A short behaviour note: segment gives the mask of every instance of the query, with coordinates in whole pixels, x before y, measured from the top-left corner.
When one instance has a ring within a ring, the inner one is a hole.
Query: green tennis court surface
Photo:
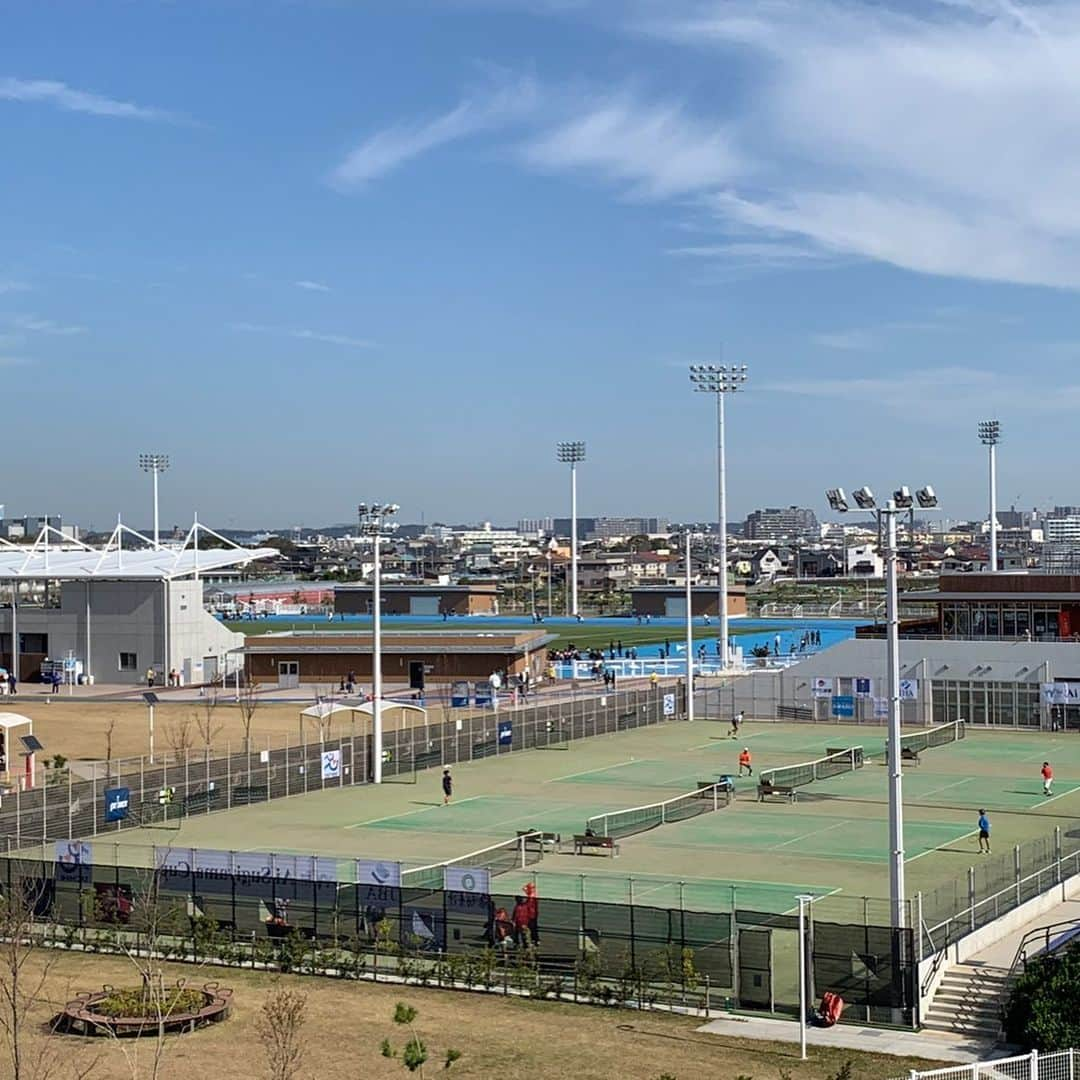
[[[736,771],[742,746],[752,749],[755,776],[736,778],[732,805],[620,839],[618,856],[548,851],[540,863],[497,877],[497,886],[516,892],[525,880],[535,880],[541,895],[587,902],[618,901],[691,910],[792,910],[801,891],[824,897],[818,909],[848,919],[860,918],[868,899],[888,896],[887,787],[884,731],[877,727],[746,722],[737,740],[725,738],[724,723],[675,723],[573,742],[568,750],[515,753],[454,766],[455,798],[443,806],[438,768],[418,774],[416,784],[347,787],[186,819],[179,833],[139,828],[96,839],[97,850],[115,840],[118,859],[149,860],[152,844],[389,859],[413,868],[465,855],[531,830],[560,834],[567,843],[594,817],[665,800]],[[922,751],[918,765],[905,763],[905,843],[909,894],[953,881],[979,860],[974,832],[978,809],[989,811],[996,852],[1080,820],[1080,739],[1062,734],[968,730],[966,739]],[[855,746],[863,747],[863,766],[801,787],[797,802],[756,800],[757,775]],[[1057,774],[1052,797],[1043,796],[1038,767],[1050,759]]]

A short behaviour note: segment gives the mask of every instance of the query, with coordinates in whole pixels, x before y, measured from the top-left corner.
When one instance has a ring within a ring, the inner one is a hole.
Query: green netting
[[[950,744],[964,738],[966,734],[965,720],[959,720],[922,731],[901,736],[901,751],[917,753],[926,749]]]
[[[701,784],[696,790],[665,801],[590,817],[586,823],[586,832],[618,839],[637,834],[662,825],[686,820],[729,805],[731,796],[730,783]]]
[[[861,746],[847,748],[808,762],[763,771],[760,777],[762,785],[786,788],[804,786],[815,781],[849,772],[862,767],[865,760],[864,752]]]

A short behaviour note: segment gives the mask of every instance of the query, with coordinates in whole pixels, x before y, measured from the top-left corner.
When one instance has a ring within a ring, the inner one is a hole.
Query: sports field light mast
[[[996,479],[996,448],[1001,436],[1001,426],[999,420],[986,420],[978,423],[977,428],[980,441],[988,447],[989,465],[989,536],[990,546],[989,569],[992,573],[998,570],[997,542],[998,534]]]
[[[140,453],[138,458],[140,467],[143,471],[151,473],[153,477],[153,539],[155,547],[159,547],[159,485],[158,480],[159,474],[167,470],[169,466],[169,458],[167,454],[161,453]]]
[[[578,607],[578,562],[576,465],[585,460],[585,441],[564,441],[557,443],[557,461],[570,464],[571,485],[571,602],[569,614],[575,617],[579,614]]]
[[[748,377],[747,365],[690,365],[689,377],[695,391],[715,395],[717,408],[717,455],[719,539],[718,567],[720,638],[724,669],[729,665],[729,654],[726,480],[724,398],[745,388]]]
[[[381,592],[380,541],[383,533],[391,531],[397,526],[388,520],[400,510],[397,504],[372,504],[360,503],[358,507],[359,533],[371,539],[373,566],[373,592],[372,597],[373,619],[372,690],[373,743],[372,748],[372,779],[375,784],[382,783],[383,748],[383,729],[381,711],[382,693],[381,644]]]
[[[892,926],[899,930],[906,926],[901,751],[901,719],[897,566],[897,515],[908,513],[917,502],[920,509],[937,508],[938,500],[932,487],[920,488],[913,497],[907,486],[897,489],[884,507],[878,507],[873,492],[866,486],[851,493],[856,509],[874,514],[880,526],[885,525],[887,620],[887,686],[889,702],[887,751],[889,776],[890,913]],[[846,514],[851,508],[843,488],[834,488],[825,492],[831,510]]]

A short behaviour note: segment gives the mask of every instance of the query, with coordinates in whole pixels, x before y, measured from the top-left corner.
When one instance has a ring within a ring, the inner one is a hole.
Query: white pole
[[[149,717],[149,760],[152,765],[154,762],[154,706],[148,703]]]
[[[373,780],[376,785],[382,782],[382,751],[383,734],[381,712],[382,688],[381,655],[381,591],[380,568],[380,536],[377,522],[376,530],[373,535],[373,657],[372,661],[373,689]]]
[[[576,466],[576,461],[571,461],[571,569],[572,577],[571,590],[571,615],[575,617],[578,615],[578,555],[577,522]]]
[[[12,585],[12,670],[18,683],[21,683],[21,672],[19,662],[20,646],[17,623],[18,589],[18,579],[16,578]]]
[[[726,473],[724,426],[724,391],[716,392],[717,404],[717,457],[718,473],[719,561],[718,575],[719,585],[719,612],[721,652],[723,659],[723,669],[727,669],[729,662],[728,586],[727,571],[727,550]]]
[[[686,685],[687,689],[687,718],[691,723],[694,719],[694,685],[693,654],[691,564],[691,531],[687,529],[685,540],[686,578],[686,641],[687,675]]]
[[[893,500],[889,500],[886,508],[882,512],[887,518],[887,618],[888,626],[887,645],[888,693],[890,702],[888,740],[890,870],[890,901],[893,928],[903,928],[905,924],[904,901],[905,895],[903,817],[901,751],[901,718],[896,524],[897,509]]]
[[[158,480],[159,473],[156,465],[152,468],[153,482],[153,538],[155,549],[160,546],[159,539],[159,503]]]
[[[91,655],[92,651],[91,600],[91,583],[88,579],[86,583],[86,668],[85,672],[87,683],[93,674],[93,667]]]
[[[990,561],[989,570],[993,573],[998,571],[997,547],[998,533],[996,486],[996,446],[992,441],[988,447],[989,454],[990,516],[989,520],[990,540]]]
[[[799,976],[800,1040],[800,1054],[801,1060],[807,1060],[807,1018],[808,1012],[806,966],[806,896],[799,896],[798,926]]]

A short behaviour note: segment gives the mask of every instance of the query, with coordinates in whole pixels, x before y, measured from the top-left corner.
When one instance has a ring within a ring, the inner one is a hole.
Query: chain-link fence
[[[318,723],[309,726],[312,738],[292,746],[253,745],[238,753],[215,754],[211,749],[177,751],[151,760],[146,757],[91,763],[89,778],[78,778],[73,767],[45,770],[35,788],[17,788],[0,801],[0,841],[8,851],[51,838],[83,838],[273,799],[369,782],[371,774],[372,737],[367,723],[326,730],[320,739]],[[565,748],[582,739],[686,718],[684,684],[623,690],[600,696],[571,697],[506,711],[467,712],[434,724],[416,724],[383,731],[383,778],[406,779],[419,770],[542,747]]]

